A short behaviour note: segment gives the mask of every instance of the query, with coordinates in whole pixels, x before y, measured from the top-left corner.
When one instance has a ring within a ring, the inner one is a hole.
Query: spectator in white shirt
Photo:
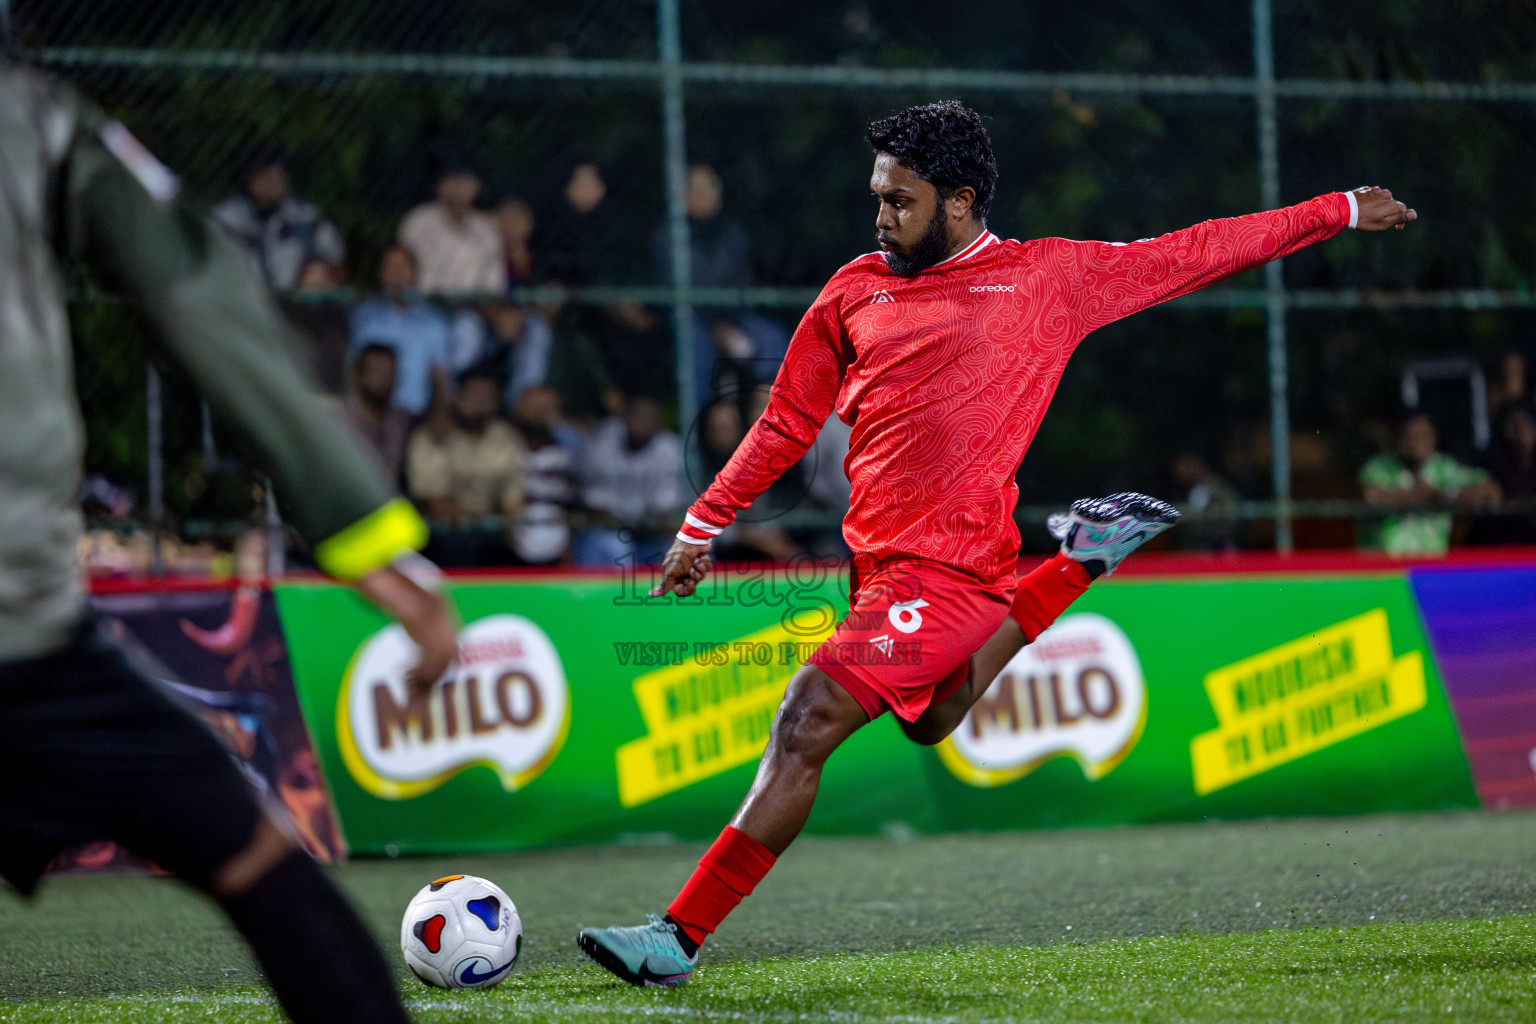
[[[493,216],[474,207],[482,186],[475,173],[462,165],[450,164],[437,176],[436,199],[412,210],[401,223],[398,240],[415,254],[420,270],[419,287],[426,294],[480,294],[504,292],[506,285],[506,259],[503,239]]]
[[[581,454],[578,469],[582,503],[606,525],[582,529],[576,540],[574,558],[578,565],[609,566],[628,555],[642,562],[663,555],[671,540],[671,521],[685,505],[682,488],[683,450],[679,436],[664,428],[660,404],[648,397],[630,396],[626,401],[623,415],[604,420],[593,432]]]

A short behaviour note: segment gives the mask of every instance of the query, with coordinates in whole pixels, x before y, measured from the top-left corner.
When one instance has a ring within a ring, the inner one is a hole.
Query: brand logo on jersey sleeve
[[[876,290],[870,304],[892,303],[896,301],[887,289]]]
[[[989,284],[987,285],[974,285],[969,287],[970,293],[998,293],[1005,292],[1010,293],[1016,291],[1017,284]]]

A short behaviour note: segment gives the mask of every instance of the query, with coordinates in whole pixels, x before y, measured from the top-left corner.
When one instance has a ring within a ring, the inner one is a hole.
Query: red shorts
[[[856,564],[850,575],[850,613],[809,660],[849,692],[873,720],[888,709],[907,722],[915,721],[934,701],[941,701],[956,691],[966,680],[971,656],[994,634],[1010,610],[1017,581],[1012,577],[990,585],[951,567],[937,563],[904,560],[861,573]]]

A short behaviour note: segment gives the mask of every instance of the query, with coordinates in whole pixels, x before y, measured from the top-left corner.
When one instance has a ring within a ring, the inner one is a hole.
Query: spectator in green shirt
[[[1452,521],[1451,509],[1473,509],[1498,503],[1501,496],[1500,486],[1483,470],[1468,466],[1437,450],[1438,436],[1430,417],[1418,411],[1408,413],[1400,423],[1394,451],[1379,454],[1364,465],[1358,477],[1368,504],[1395,511],[1367,534],[1367,546],[1378,547],[1393,555],[1437,555],[1448,551]]]

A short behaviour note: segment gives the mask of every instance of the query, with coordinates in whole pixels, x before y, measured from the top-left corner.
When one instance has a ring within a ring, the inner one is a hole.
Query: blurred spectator
[[[619,279],[626,255],[620,228],[620,220],[609,197],[608,187],[596,163],[584,162],[574,166],[562,192],[561,198],[541,220],[535,242],[540,256],[539,273],[544,280],[573,287],[614,284]]]
[[[1333,444],[1320,430],[1301,427],[1290,431],[1288,438],[1291,496],[1298,501],[1349,501],[1359,498],[1359,482],[1353,468],[1359,462],[1349,463],[1337,456]],[[1297,514],[1291,520],[1293,545],[1297,548],[1347,549],[1359,545],[1358,523],[1355,519],[1337,516]],[[1378,445],[1372,451],[1382,450]]]
[[[477,310],[463,309],[453,322],[453,361],[456,370],[462,371],[472,367],[493,374],[501,384],[505,408],[513,408],[522,394],[530,388],[546,384],[554,333],[543,313],[507,299],[481,305]]]
[[[1224,478],[1233,483],[1239,493],[1251,496],[1271,493],[1272,442],[1269,422],[1264,419],[1238,419],[1230,422],[1218,453],[1219,461]]]
[[[582,328],[603,365],[610,387],[598,394],[604,412],[617,413],[623,408],[622,393],[666,394],[672,390],[672,344],[662,319],[651,309],[638,303],[628,302],[591,310],[583,320]]]
[[[409,494],[423,507],[434,528],[431,552],[443,564],[459,566],[507,562],[507,542],[502,536],[479,529],[479,520],[495,516],[517,517],[523,512],[525,455],[521,441],[510,425],[498,417],[499,388],[494,376],[472,371],[460,377],[451,408],[451,421],[443,431],[434,424],[423,424],[411,434],[406,450]]]
[[[1179,542],[1185,549],[1209,551],[1236,551],[1236,516],[1239,497],[1235,488],[1212,469],[1204,457],[1192,452],[1185,452],[1175,457],[1171,466],[1174,478],[1185,491],[1184,511],[1190,514],[1179,535]]]
[[[448,375],[451,362],[449,321],[441,311],[423,300],[416,291],[417,265],[411,250],[396,244],[385,251],[379,263],[379,295],[356,305],[350,315],[353,353],[370,344],[383,344],[395,349],[398,363],[395,404],[416,417],[425,414],[448,390]]]
[[[494,215],[497,227],[502,240],[505,259],[505,276],[509,285],[524,285],[532,283],[535,271],[533,241],[537,223],[533,208],[521,198],[507,197],[495,208]]]
[[[847,476],[844,464],[849,451],[852,428],[834,412],[827,420],[814,442],[810,451],[813,460],[809,483],[810,496],[817,506],[835,514],[839,521],[846,514],[851,498],[851,484]]]
[[[410,414],[393,403],[397,380],[397,357],[394,349],[384,344],[372,343],[363,346],[353,361],[351,385],[344,404],[344,417],[357,434],[379,457],[391,480],[399,481],[405,446],[411,423]]]
[[[342,282],[336,268],[332,265],[318,260],[310,260],[304,264],[294,291],[301,295],[312,295],[329,293],[341,287]]]
[[[1529,401],[1505,402],[1494,419],[1491,458],[1492,470],[1506,500],[1528,503],[1536,502],[1536,406]],[[1536,544],[1536,510],[1527,509],[1523,514],[1500,517],[1489,524],[1487,539],[1495,543],[1516,544]]]
[[[745,425],[739,401],[733,396],[716,400],[704,408],[700,416],[699,440],[702,472],[694,487],[703,487],[720,472],[745,436]],[[738,561],[772,557],[741,535],[748,530],[750,512],[744,511],[718,538],[713,546],[714,556],[723,561]]]
[[[586,528],[577,535],[575,561],[586,566],[612,565],[628,554],[642,562],[662,556],[673,537],[673,521],[685,504],[680,480],[683,469],[682,443],[676,434],[664,429],[661,406],[652,398],[632,395],[625,401],[623,415],[608,418],[596,428],[583,450],[578,466],[582,502],[586,508],[607,521],[607,526]]]
[[[100,473],[88,473],[82,481],[80,498],[84,515],[91,520],[110,519],[127,522],[135,510],[136,496],[132,490],[115,483]]]
[[[562,420],[558,394],[551,388],[537,385],[522,392],[512,410],[513,424],[521,436],[526,450],[524,485],[526,503],[521,522],[512,533],[513,550],[521,561],[534,565],[556,564],[565,561],[569,554],[571,535],[568,513],[576,498],[575,458],[581,447],[580,440]]]
[[[703,404],[722,394],[750,387],[752,382],[772,379],[788,345],[789,333],[780,322],[751,311],[701,308],[695,314],[693,325],[695,396]],[[724,215],[724,189],[719,173],[710,165],[698,164],[689,167],[685,203],[689,223],[692,283],[699,287],[741,288],[753,285],[750,239],[740,223]],[[670,282],[672,270],[670,225],[662,222],[653,234],[652,251],[658,278]]]
[[[286,154],[280,150],[266,150],[250,160],[241,173],[237,191],[214,208],[213,215],[218,222],[253,251],[270,288],[280,293],[297,289],[303,269],[313,261],[328,266],[336,282],[344,279],[345,244],[338,230],[315,205],[293,195]]]
[[[762,560],[784,561],[802,552],[801,546],[786,528],[776,520],[787,511],[812,505],[806,499],[810,484],[807,475],[815,457],[809,455],[738,516],[719,538],[716,545],[717,557],[725,561]],[[764,387],[744,397],[747,409],[744,417],[741,402],[735,395],[721,398],[706,407],[701,417],[700,440],[703,473],[698,483],[705,484],[722,469],[744,437],[749,422],[755,422],[766,405],[768,389]],[[816,530],[801,530],[802,534],[816,534]]]
[[[436,182],[436,199],[415,208],[403,219],[399,231],[399,242],[411,249],[419,262],[420,289],[427,294],[462,294],[503,292],[506,287],[506,253],[496,218],[474,207],[482,186],[475,173],[460,163],[446,163]]]
[[[1438,435],[1429,417],[1420,411],[1404,415],[1397,432],[1394,451],[1378,454],[1361,469],[1359,478],[1366,502],[1377,507],[1401,511],[1385,519],[1373,533],[1379,534],[1375,545],[1394,555],[1443,554],[1450,545],[1452,520],[1450,511],[1433,508],[1453,504],[1459,509],[1469,510],[1498,502],[1500,495],[1499,485],[1483,470],[1468,466],[1437,450]],[[1427,511],[1412,511],[1421,506],[1431,506]]]
[[[812,467],[809,461],[803,460],[790,468],[738,518],[742,523],[742,539],[771,560],[785,561],[804,552],[792,532],[777,520],[784,515],[806,506],[811,484],[809,476]],[[745,421],[748,429],[759,420],[766,410],[771,394],[771,386],[766,382],[755,385],[745,394],[746,414]]]
[[[660,394],[670,385],[670,343],[659,317],[638,303],[624,303],[608,307],[568,306],[559,328],[564,357],[552,371],[569,415],[584,420],[621,413],[623,391]],[[620,283],[633,260],[622,226],[624,221],[598,166],[590,161],[574,165],[557,201],[539,221],[534,244],[538,253],[537,273],[544,282],[574,287],[608,286]]]
[[[818,555],[845,559],[850,553],[842,534],[841,523],[848,510],[851,497],[851,486],[844,466],[849,450],[852,428],[834,412],[827,420],[814,442],[803,465],[807,466],[810,504],[825,515],[824,525],[806,530],[801,537],[802,543]]]
[[[351,340],[347,307],[337,299],[351,300],[351,293],[337,276],[334,267],[318,260],[311,260],[303,266],[296,291],[279,299],[284,316],[312,345],[300,361],[308,366],[321,390],[329,395],[340,396],[346,391],[349,368]]]
[[[1488,408],[1495,414],[1509,404],[1524,402],[1531,398],[1528,379],[1528,364],[1523,354],[1512,348],[1503,355],[1499,367],[1489,385]]]
[[[700,444],[704,473],[700,484],[705,484],[721,471],[745,436],[745,426],[739,404],[734,398],[721,398],[706,406],[700,416]]]

